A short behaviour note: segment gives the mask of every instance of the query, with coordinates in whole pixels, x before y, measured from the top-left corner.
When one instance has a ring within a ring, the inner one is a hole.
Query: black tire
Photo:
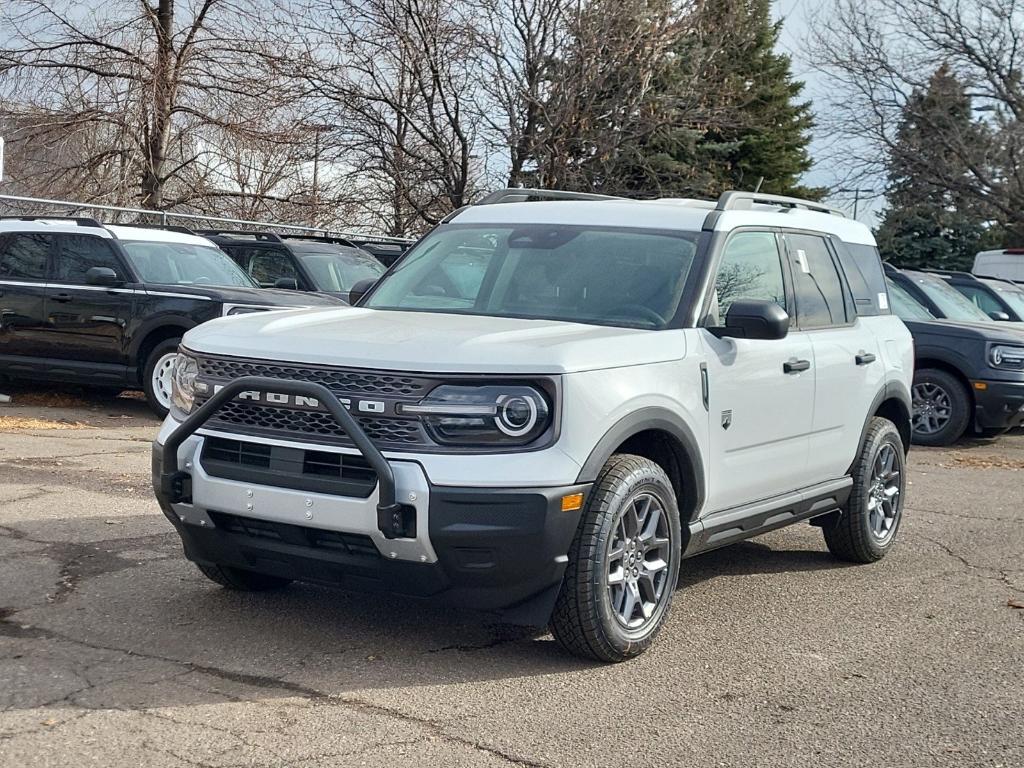
[[[196,563],[199,570],[208,578],[218,584],[229,589],[239,591],[266,591],[284,588],[291,583],[290,579],[268,575],[221,565],[206,565]]]
[[[164,397],[157,393],[154,386],[154,372],[158,363],[168,355],[176,352],[181,340],[180,338],[171,338],[160,342],[148,353],[142,373],[142,388],[151,409],[162,418],[167,415],[169,409]]]
[[[582,657],[607,662],[619,662],[638,656],[649,647],[666,619],[678,578],[682,535],[676,498],[670,482],[662,468],[647,458],[618,453],[607,461],[594,485],[569,552],[569,562],[550,623],[550,628],[556,640],[569,652]],[[618,618],[619,608],[613,608],[611,592],[621,590],[621,610],[625,613],[626,594],[632,587],[634,595],[650,597],[650,615],[645,617],[643,607],[630,605],[629,613],[641,625],[632,628]],[[619,521],[633,509],[646,515],[646,521],[632,527],[642,529],[630,538],[623,539]],[[614,588],[608,584],[612,564],[617,562],[625,575],[621,586]],[[646,562],[667,564],[648,579],[636,578]],[[615,557],[610,550],[621,543],[622,556]],[[640,551],[652,541],[657,549]],[[661,510],[660,516],[653,513],[658,505]],[[656,544],[667,537],[668,543]]]
[[[941,369],[927,368],[916,371],[913,379],[914,403],[913,428],[912,442],[917,445],[930,446],[948,446],[962,437],[969,425],[973,408],[971,397],[965,386],[953,375]],[[932,390],[941,393],[949,404],[949,414],[945,424],[930,433],[925,431],[924,416],[921,410],[923,406],[921,395],[924,390]]]
[[[870,424],[862,446],[853,468],[853,488],[844,508],[836,521],[822,528],[827,548],[837,559],[857,563],[872,563],[884,557],[895,541],[905,504],[906,480],[905,454],[903,442],[897,427],[887,419],[875,417]],[[886,496],[885,487],[879,489],[876,484],[876,467],[883,466],[890,455],[893,461],[892,465],[899,473],[898,479],[887,481],[884,486],[898,488],[894,503],[892,520],[884,531],[879,531],[878,523],[884,523],[883,506],[879,504],[879,496]]]

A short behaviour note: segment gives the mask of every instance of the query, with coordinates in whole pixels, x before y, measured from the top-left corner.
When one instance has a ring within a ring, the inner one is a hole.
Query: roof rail
[[[527,202],[532,198],[551,200],[622,200],[627,198],[618,197],[594,193],[576,192],[560,190],[548,190],[532,188],[506,188],[489,194],[474,205],[483,205],[505,203]]]
[[[948,276],[958,276],[975,278],[976,276],[969,272],[962,270],[955,270],[936,268],[920,268],[916,271]]]
[[[126,224],[116,223],[109,226],[120,226],[145,229],[153,229],[170,231],[190,235],[198,235],[195,231],[180,225],[145,223],[136,223]]]
[[[278,236],[285,240],[302,240],[328,243],[352,247],[357,247],[352,239],[334,236],[327,234],[318,235],[313,233],[306,234],[302,233],[297,234],[285,233]]]
[[[103,224],[94,218],[56,215],[0,215],[0,220],[32,221],[41,220],[45,221],[48,220],[74,222],[79,226],[99,228],[104,228]]]
[[[763,204],[783,206],[792,209],[804,209],[810,211],[846,217],[845,213],[838,209],[824,204],[793,197],[745,191],[726,191],[720,196],[715,210],[724,211],[742,209],[749,209],[755,204]]]
[[[225,235],[239,237],[248,237],[257,241],[282,242],[282,237],[276,233],[270,232],[229,229],[201,229],[195,233],[204,236],[212,236]]]

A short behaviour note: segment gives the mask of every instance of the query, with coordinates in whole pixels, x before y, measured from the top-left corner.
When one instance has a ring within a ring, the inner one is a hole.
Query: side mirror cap
[[[276,279],[274,286],[277,289],[298,290],[298,283],[295,278],[284,277]]]
[[[349,292],[349,304],[355,307],[367,292],[368,293],[377,281],[373,278],[365,278],[356,282],[351,288]]]
[[[988,313],[990,318],[996,321],[1004,322],[1010,320],[1010,316],[1006,313],[1001,311],[993,311]]]
[[[739,299],[732,303],[728,311],[724,327],[708,328],[709,332],[719,338],[738,338],[764,340],[778,340],[787,337],[790,324],[790,318],[787,312],[774,302],[765,300]]]
[[[86,284],[94,286],[111,287],[121,285],[124,281],[119,278],[114,270],[108,267],[93,267],[88,269],[85,275]]]

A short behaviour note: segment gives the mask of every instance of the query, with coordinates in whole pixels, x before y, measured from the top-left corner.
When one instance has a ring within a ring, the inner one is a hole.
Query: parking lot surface
[[[474,614],[303,585],[253,596],[225,591],[209,582],[182,557],[178,540],[150,495],[149,445],[158,423],[138,400],[53,398],[50,404],[0,407],[0,766],[208,766],[506,766],[1024,766],[1024,435],[912,453],[908,505],[895,551],[872,566],[843,566],[829,557],[818,530],[804,524],[684,562],[670,620],[653,649],[637,660],[613,667],[582,662],[561,652],[550,636],[495,626]]]

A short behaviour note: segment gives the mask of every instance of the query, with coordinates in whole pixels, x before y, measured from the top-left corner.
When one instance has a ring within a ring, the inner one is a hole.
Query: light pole
[[[841,188],[834,191],[841,193],[854,193],[854,205],[853,218],[856,220],[858,216],[859,208],[859,202],[861,193],[872,194],[876,191],[872,188]]]
[[[301,126],[303,129],[314,133],[314,148],[312,182],[312,186],[310,194],[310,208],[308,222],[311,227],[317,227],[319,199],[319,172],[321,141],[321,135],[334,130],[335,126],[327,124],[316,124],[306,123]]]

